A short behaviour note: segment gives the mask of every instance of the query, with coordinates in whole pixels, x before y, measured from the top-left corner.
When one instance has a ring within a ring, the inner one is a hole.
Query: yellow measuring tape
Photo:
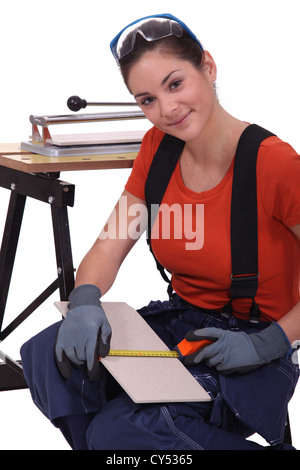
[[[179,353],[175,351],[163,351],[131,350],[110,350],[109,355],[110,356],[124,356],[131,357],[162,357],[177,358],[179,357]]]

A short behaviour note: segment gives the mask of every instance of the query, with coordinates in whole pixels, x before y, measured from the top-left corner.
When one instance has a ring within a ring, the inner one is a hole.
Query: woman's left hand
[[[203,360],[210,367],[214,367],[224,375],[229,375],[235,373],[242,374],[258,368],[265,364],[270,362],[275,359],[285,356],[291,351],[291,346],[284,332],[276,322],[270,324],[267,328],[257,333],[248,334],[244,332],[229,331],[216,328],[207,328],[190,331],[184,338],[188,341],[200,341],[206,339],[214,342],[191,355],[185,357],[183,360],[184,365],[189,366],[196,365]]]

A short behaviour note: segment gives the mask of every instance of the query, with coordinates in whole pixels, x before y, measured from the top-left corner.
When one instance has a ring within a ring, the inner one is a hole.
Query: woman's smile
[[[179,127],[185,124],[186,124],[189,119],[192,112],[193,111],[189,111],[189,112],[185,114],[171,123],[170,122],[169,126],[174,127]]]

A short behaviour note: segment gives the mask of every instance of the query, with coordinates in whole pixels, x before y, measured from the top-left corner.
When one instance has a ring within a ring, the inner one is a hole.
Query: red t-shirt
[[[172,273],[172,287],[184,299],[194,305],[208,309],[220,309],[230,300],[231,268],[230,220],[232,182],[234,159],[222,182],[210,190],[197,193],[186,187],[182,179],[179,162],[176,167],[163,198],[161,207],[173,206],[175,216],[167,218],[172,223],[170,227],[157,218],[153,227],[152,248],[159,262]],[[261,144],[258,155],[257,166],[257,185],[259,241],[259,284],[256,300],[261,310],[261,319],[268,321],[277,320],[288,312],[299,300],[300,260],[300,242],[288,228],[300,223],[300,157],[290,145],[275,137],[270,137]],[[164,134],[154,126],[145,136],[126,186],[126,190],[139,198],[145,200],[144,188],[148,172],[155,153]],[[251,300],[247,299],[236,299],[233,303],[235,316],[247,319]]]

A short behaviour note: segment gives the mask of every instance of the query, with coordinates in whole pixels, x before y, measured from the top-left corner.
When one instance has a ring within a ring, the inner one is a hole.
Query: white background
[[[0,4],[0,43],[1,71],[0,128],[1,142],[20,142],[27,139],[31,132],[29,114],[45,115],[70,113],[65,103],[70,95],[77,94],[88,101],[131,100],[109,50],[109,41],[123,26],[140,17],[155,13],[170,12],[187,23],[215,58],[218,68],[218,91],[221,104],[236,117],[266,127],[288,142],[299,152],[300,146],[299,117],[300,92],[299,37],[300,0],[242,0],[187,1],[177,0],[154,0],[150,2],[85,0],[53,0],[49,2],[34,0],[11,0]],[[55,278],[56,268],[49,206],[28,199],[4,323],[4,327],[18,314]],[[100,171],[64,172],[60,178],[76,185],[75,207],[69,210],[74,263],[76,267],[97,236],[128,178],[130,170],[106,170]],[[28,390],[0,392],[0,449],[69,449],[60,434],[40,413],[31,402]],[[125,301],[137,308],[147,304],[151,299],[166,298],[165,286],[156,269],[143,239],[137,245],[124,264],[114,286],[104,299],[108,301]],[[59,297],[56,293],[8,338],[1,345],[1,349],[14,358],[18,359],[20,346],[31,336],[60,318],[52,304]],[[300,448],[300,427],[299,420],[300,400],[298,388],[290,405],[290,414],[295,447]],[[3,229],[10,191],[0,188],[0,234]],[[86,112],[100,112],[99,108],[86,108]]]

